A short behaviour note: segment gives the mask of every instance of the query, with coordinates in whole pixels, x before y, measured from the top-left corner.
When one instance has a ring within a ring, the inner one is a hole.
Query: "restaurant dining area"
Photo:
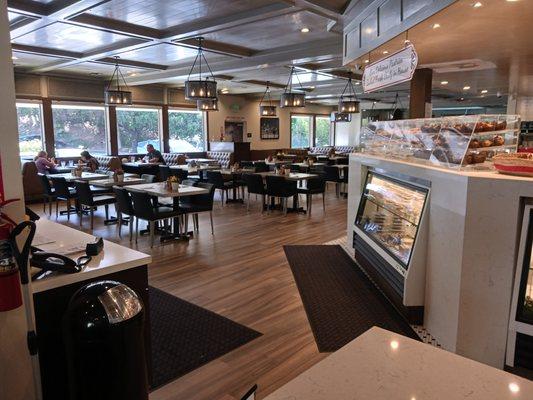
[[[0,2],[0,256],[0,400],[451,400],[533,400],[533,83],[532,4],[526,0],[165,0],[4,0]]]

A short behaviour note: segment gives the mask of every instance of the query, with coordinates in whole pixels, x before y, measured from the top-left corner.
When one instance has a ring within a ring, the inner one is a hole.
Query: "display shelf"
[[[459,169],[479,164],[486,164],[487,168],[492,168],[491,164],[492,156],[501,153],[517,152],[520,118],[515,115],[478,115],[476,116],[446,117],[439,118],[373,122],[363,129],[361,136],[361,146],[363,152],[414,162],[449,168]]]

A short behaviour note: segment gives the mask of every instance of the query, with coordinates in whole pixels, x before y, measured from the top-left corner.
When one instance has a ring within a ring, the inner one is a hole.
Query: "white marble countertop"
[[[151,262],[151,256],[128,248],[109,241],[104,240],[104,248],[98,256],[93,256],[91,261],[85,266],[81,272],[72,274],[54,274],[32,282],[32,291],[36,293],[52,289],[77,282],[97,277],[148,264]],[[60,249],[65,249],[77,246],[83,246],[87,243],[94,241],[94,236],[49,220],[42,218],[36,222],[37,227],[36,236],[33,242],[35,246],[44,251],[60,252]],[[81,252],[67,255],[71,258],[75,259],[85,254],[85,250]],[[45,237],[54,242],[44,244]]]
[[[265,398],[265,400],[440,400],[500,400],[533,399],[533,382],[491,367],[377,327],[374,327]]]

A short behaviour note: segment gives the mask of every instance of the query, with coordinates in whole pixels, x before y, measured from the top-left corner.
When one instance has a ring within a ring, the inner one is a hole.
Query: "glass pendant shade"
[[[276,106],[260,106],[260,115],[263,116],[276,116]]]
[[[185,82],[185,99],[189,100],[215,99],[217,96],[217,82],[213,80],[204,79],[206,80],[189,80]]]
[[[305,107],[305,93],[290,92],[286,92],[281,95],[280,106],[281,108],[290,107]]]
[[[339,102],[338,109],[339,113],[359,113],[360,111],[360,102],[351,98],[342,98],[342,96]]]
[[[197,100],[197,110],[200,111],[218,111],[218,100],[216,99],[203,99],[201,100]]]
[[[110,105],[132,105],[132,92],[128,90],[128,87],[122,74],[120,70],[118,61],[119,57],[116,57],[115,69],[111,78],[104,92],[104,96],[105,104]],[[120,83],[122,79],[122,88]]]
[[[305,93],[298,92],[294,92],[292,86],[292,81],[294,74],[299,81],[298,76],[294,72],[294,67],[292,67],[290,75],[284,92],[281,96],[280,103],[280,108],[299,107],[305,107],[305,97],[306,99]],[[301,83],[299,82],[301,88]]]

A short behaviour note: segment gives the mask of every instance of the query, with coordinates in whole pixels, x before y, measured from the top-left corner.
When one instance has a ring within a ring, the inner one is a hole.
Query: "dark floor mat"
[[[373,326],[377,326],[413,338],[420,340],[416,334],[407,323],[340,246],[326,245],[314,245],[310,246],[283,246],[293,274],[318,347],[320,352],[331,352],[337,350]]]
[[[190,372],[199,367],[237,348],[262,335],[261,334],[220,315],[190,303],[150,286],[151,351],[152,355],[152,389],[159,387]]]

